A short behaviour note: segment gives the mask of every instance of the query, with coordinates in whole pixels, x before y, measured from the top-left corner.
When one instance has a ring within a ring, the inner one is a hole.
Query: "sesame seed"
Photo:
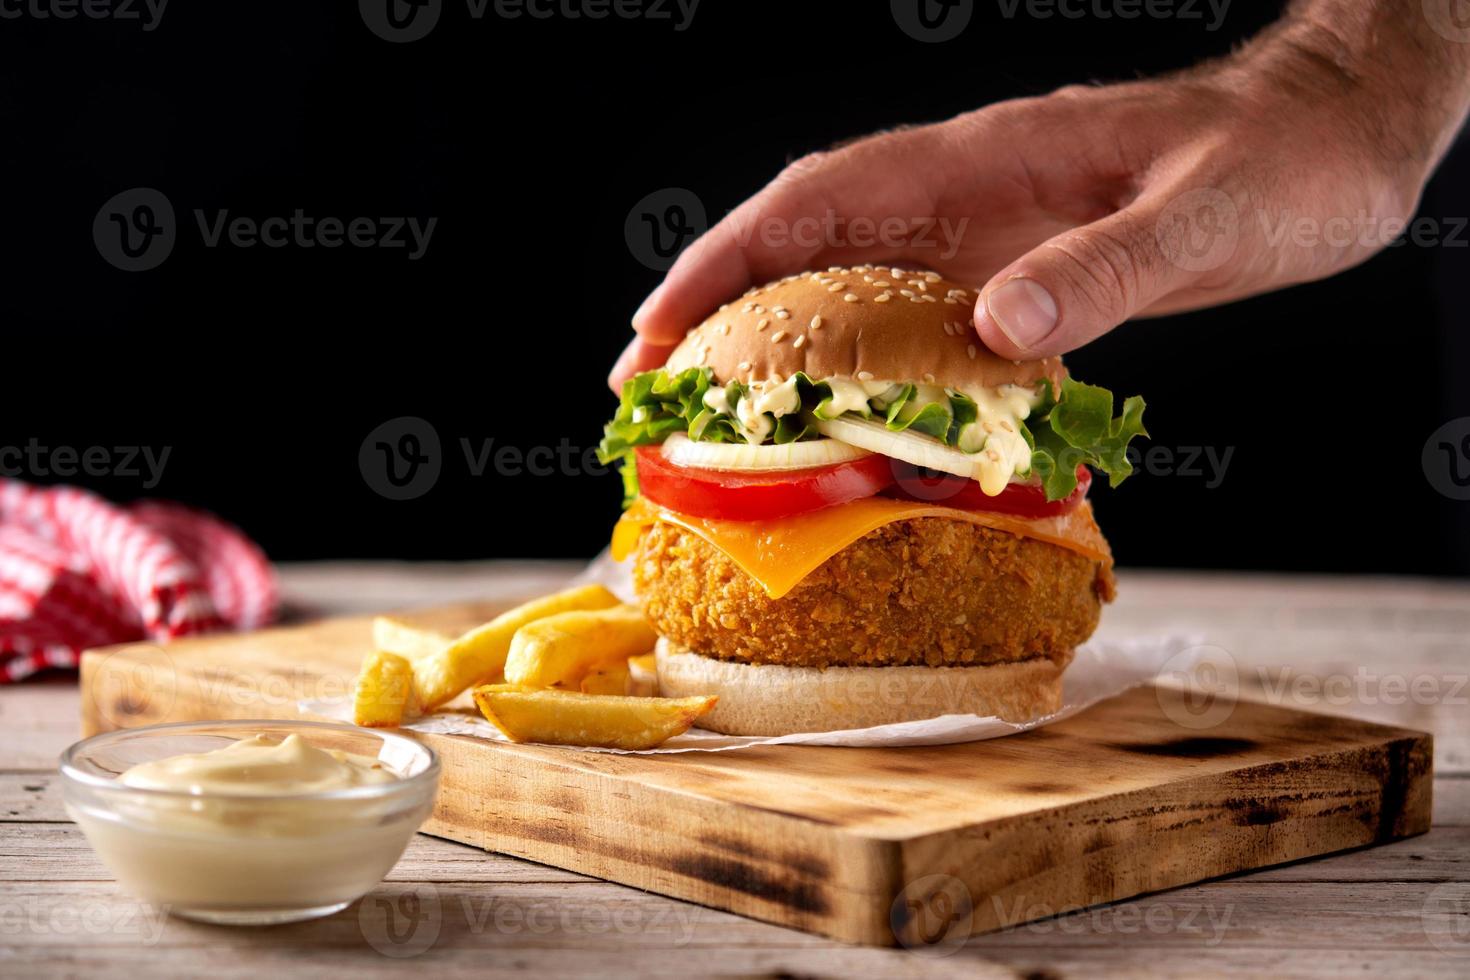
[[[753,307],[753,311],[757,314],[763,314],[767,311],[763,306],[759,304],[755,304]]]
[[[799,349],[805,344],[806,338],[805,336],[797,336],[793,343],[793,347]]]
[[[757,331],[764,331],[769,325],[769,319],[763,318],[758,321],[756,328]]]
[[[932,295],[928,294],[924,294],[919,297],[922,301],[927,302],[937,302],[937,298]]]
[[[828,267],[827,271],[830,273],[837,273],[845,271],[843,266],[836,265]]]
[[[788,334],[784,331],[778,331],[772,335],[771,340],[774,343],[778,343],[785,339]]]
[[[957,300],[951,296],[946,296],[943,301],[944,303],[952,305],[958,305],[958,300]]]
[[[728,303],[724,304],[721,304],[718,309],[721,312],[725,311],[729,305]]]
[[[790,313],[783,309],[775,311],[775,316],[779,319],[785,320],[790,318]]]
[[[948,336],[952,336],[952,330],[951,325],[949,321],[944,321],[942,324],[943,332]]]
[[[847,284],[844,282],[839,282],[833,281],[827,288],[829,292],[837,292],[846,289]]]
[[[1020,365],[1021,361],[1019,360],[1013,360],[1013,365],[1018,366]]]
[[[810,322],[810,328],[813,330],[821,329],[823,322],[820,315],[814,315]]]
[[[993,434],[995,432],[996,428],[995,424],[989,420],[982,423],[982,427],[985,432]]]
[[[845,302],[854,303],[858,302],[859,300],[858,296],[854,293],[849,292],[845,294],[843,298]]]
[[[923,380],[927,383],[932,384],[935,382],[935,376],[931,373],[925,373],[923,376]]]
[[[1011,432],[1015,431],[1011,423],[1007,420],[1002,419],[999,423],[1000,427],[1006,431]]]
[[[977,355],[977,350],[974,344],[970,344],[967,348],[967,354],[970,359],[975,359]]]
[[[868,274],[864,274],[862,278],[863,278],[864,282],[870,284],[874,281],[872,276]]]
[[[874,298],[876,303],[885,303],[891,300],[892,294],[888,292],[885,292]]]
[[[873,380],[873,373],[866,371],[859,371],[857,374],[858,380],[867,381]]]
[[[750,303],[746,303],[742,308],[741,312],[746,313],[753,312],[754,308],[754,304]]]
[[[722,323],[719,328],[719,332],[724,336],[729,336],[731,332],[731,327],[729,323]]]
[[[880,288],[887,288],[891,286],[890,282],[886,280],[880,280],[873,283],[874,286]]]

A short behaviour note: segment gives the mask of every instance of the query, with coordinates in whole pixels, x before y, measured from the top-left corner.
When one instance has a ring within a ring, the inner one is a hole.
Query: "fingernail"
[[[662,283],[645,298],[633,315],[631,322],[635,329],[641,329],[643,322],[650,312],[664,288]]]
[[[1051,294],[1033,279],[1017,278],[1008,281],[990,293],[986,301],[986,309],[999,330],[1016,346],[1027,351],[1033,350],[1055,329],[1058,318],[1058,308]]]

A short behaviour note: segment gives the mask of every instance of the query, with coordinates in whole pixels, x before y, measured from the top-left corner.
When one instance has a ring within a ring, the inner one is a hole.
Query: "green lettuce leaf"
[[[1143,424],[1144,401],[1139,395],[1126,398],[1120,415],[1113,417],[1114,396],[1109,390],[1065,378],[1058,393],[1047,383],[1042,403],[1021,430],[1033,450],[1032,471],[1041,481],[1048,500],[1061,499],[1071,494],[1077,485],[1076,470],[1078,465],[1087,464],[1105,473],[1111,487],[1121,484],[1133,471],[1125,453],[1130,440],[1136,436],[1148,436]]]

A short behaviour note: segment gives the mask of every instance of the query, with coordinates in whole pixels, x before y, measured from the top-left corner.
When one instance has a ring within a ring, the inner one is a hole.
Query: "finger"
[[[1132,316],[1200,283],[1203,276],[1223,266],[1234,254],[1237,228],[1214,223],[1234,216],[1215,212],[1205,221],[1177,204],[1188,196],[1153,195],[1093,223],[1053,237],[1001,271],[982,289],[975,315],[975,326],[985,344],[999,355],[1014,359],[1033,359],[1064,353],[1097,338]]]
[[[608,377],[608,383],[615,394],[620,393],[623,382],[638,373],[663,365],[675,345],[662,345],[652,344],[636,336],[619,356]]]

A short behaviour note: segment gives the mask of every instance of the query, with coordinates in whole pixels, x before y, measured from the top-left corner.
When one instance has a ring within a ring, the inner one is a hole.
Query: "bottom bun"
[[[1019,722],[1059,711],[1062,701],[1061,677],[1070,657],[1060,663],[1044,658],[966,667],[895,666],[810,668],[717,660],[673,647],[666,639],[659,639],[656,648],[659,691],[664,698],[718,694],[717,706],[699,719],[698,726],[725,734],[769,736],[806,732],[837,731],[932,718],[947,714],[975,714]]]

